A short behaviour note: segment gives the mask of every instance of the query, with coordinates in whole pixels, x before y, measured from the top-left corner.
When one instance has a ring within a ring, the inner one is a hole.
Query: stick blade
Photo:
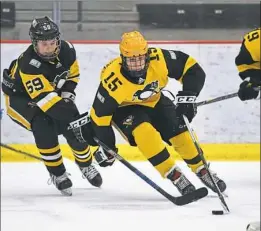
[[[176,205],[181,206],[194,202],[207,196],[208,195],[208,191],[207,188],[203,187],[194,191],[183,196],[173,198],[172,202]]]

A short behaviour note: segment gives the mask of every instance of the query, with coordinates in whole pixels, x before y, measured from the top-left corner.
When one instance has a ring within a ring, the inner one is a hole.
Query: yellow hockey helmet
[[[133,32],[128,32],[123,34],[121,39],[120,46],[120,50],[121,54],[125,57],[131,57],[143,55],[147,54],[148,50],[148,46],[147,42],[141,33],[137,31],[131,31]]]
[[[149,64],[148,43],[147,42],[141,33],[137,31],[133,31],[131,32],[123,33],[120,44],[119,46],[122,60],[122,66],[125,73],[125,76],[131,81],[135,83],[139,83],[140,84],[144,82],[146,77],[146,73],[149,66]]]

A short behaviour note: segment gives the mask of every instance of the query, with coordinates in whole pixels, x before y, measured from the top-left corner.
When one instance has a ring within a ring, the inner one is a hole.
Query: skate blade
[[[72,189],[70,188],[62,190],[61,189],[61,194],[65,196],[72,196]]]

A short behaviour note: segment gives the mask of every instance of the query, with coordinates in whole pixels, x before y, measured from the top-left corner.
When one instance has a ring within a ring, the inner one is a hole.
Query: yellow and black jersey
[[[107,142],[101,137],[112,137],[112,130],[108,131],[110,135],[103,129],[106,127],[110,127],[113,114],[117,108],[130,105],[139,105],[154,108],[161,96],[161,90],[167,85],[169,78],[173,78],[179,81],[183,84],[183,90],[195,92],[197,96],[203,87],[205,79],[205,73],[195,59],[188,55],[180,51],[170,50],[165,50],[158,48],[149,48],[150,60],[145,80],[142,84],[138,84],[131,82],[129,77],[125,76],[121,64],[121,57],[116,58],[104,67],[101,73],[101,79],[99,87],[97,91],[95,99],[91,109],[91,117],[96,135],[107,144],[113,146],[113,140]]]
[[[239,72],[239,76],[244,80],[245,78],[250,77],[256,78],[260,81],[260,73],[261,75],[260,68],[260,28],[256,28],[258,29],[253,30],[245,35],[241,45],[240,51],[235,60],[236,65]]]
[[[69,73],[66,81],[60,91],[66,91],[73,92],[75,89],[79,80],[79,66],[76,57],[76,51],[71,43],[62,40],[61,43],[60,53],[56,59],[52,61],[45,61],[40,58],[34,50],[32,45],[29,46],[26,51],[21,54],[18,59],[12,62],[9,69],[10,75],[15,81],[15,87],[21,97],[27,97],[31,101],[37,104],[40,109],[53,117],[64,120],[71,119],[68,110],[70,110],[68,102],[65,102],[59,95],[60,93],[55,90],[54,81],[55,78],[65,72]],[[67,115],[64,114],[61,110],[66,110]]]

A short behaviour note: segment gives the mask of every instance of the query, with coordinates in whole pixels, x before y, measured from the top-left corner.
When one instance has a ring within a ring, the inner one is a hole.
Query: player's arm
[[[236,58],[235,61],[240,77],[243,81],[240,85],[238,92],[238,96],[242,101],[254,99],[260,99],[260,91],[254,89],[261,86],[261,82],[260,59],[260,29],[256,29],[256,30],[249,32],[244,38],[241,45],[239,53]]]
[[[68,122],[72,121],[75,117],[79,115],[79,113],[75,105],[71,100],[67,100],[60,97],[55,90],[51,83],[47,80],[43,74],[39,74],[39,70],[35,68],[30,70],[30,75],[22,69],[18,68],[16,72],[16,77],[20,78],[27,94],[32,100],[40,109],[51,117],[60,120]],[[59,76],[62,79],[67,77],[65,76]],[[61,74],[66,75],[66,73]]]
[[[259,39],[260,33],[260,28],[259,31],[255,30],[246,35],[242,41],[239,53],[236,57],[235,59],[235,63],[239,72],[239,76],[240,76],[242,80],[244,80],[249,77],[256,80],[260,81],[260,37]]]
[[[70,66],[69,75],[66,81],[61,90],[61,97],[65,98],[69,98],[73,100],[75,99],[75,88],[76,88],[79,81],[80,74],[79,65],[76,55],[76,51],[74,47],[71,43],[66,41],[62,41],[63,45],[67,48],[68,52],[68,61]]]
[[[177,105],[176,109],[177,117],[181,118],[182,123],[183,122],[182,115],[185,115],[191,123],[197,112],[197,109],[195,105],[196,98],[199,94],[204,86],[205,78],[205,73],[195,59],[188,55],[180,51],[166,50],[162,50],[165,60],[168,71],[168,76],[177,80],[181,82],[183,86],[183,90],[178,92],[177,97]],[[180,99],[185,99],[184,101],[180,101]]]
[[[111,149],[117,152],[117,149],[115,145],[116,140],[115,139],[115,135],[111,125],[113,113],[115,112],[121,102],[115,98],[113,96],[108,88],[104,87],[103,82],[100,83],[100,84],[93,103],[90,115],[91,121],[95,136],[102,142]],[[97,162],[101,167],[105,167],[110,166],[114,163],[115,159],[116,158],[107,152],[101,147],[95,151],[94,156]]]
[[[100,83],[99,87],[95,96],[95,98],[90,112],[91,122],[93,126],[94,133],[98,139],[104,143],[109,147],[114,150],[116,150],[115,143],[115,135],[111,125],[112,119],[113,114],[117,108],[118,108],[119,104],[115,98],[110,95],[108,91],[103,85],[103,83]]]
[[[198,96],[202,89],[204,85],[205,81],[205,73],[204,71],[194,58],[180,51],[172,50],[166,50],[162,49],[163,54],[166,64],[168,71],[168,76],[177,80],[182,83],[183,87],[183,91],[192,92],[194,92],[196,96]]]

